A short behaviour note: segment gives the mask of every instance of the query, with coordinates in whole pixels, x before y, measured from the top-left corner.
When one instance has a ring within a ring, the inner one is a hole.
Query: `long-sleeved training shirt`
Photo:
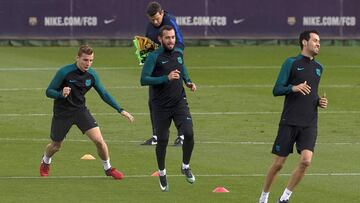
[[[285,95],[283,111],[281,117],[280,124],[300,126],[316,126],[317,124],[319,99],[318,92],[318,88],[323,69],[322,65],[314,60],[300,54],[296,57],[289,58],[283,63],[275,85],[273,89],[273,96],[280,96]],[[299,92],[293,92],[291,87],[306,82],[311,88],[310,94],[304,95]]]
[[[119,112],[123,110],[120,106],[115,100],[105,89],[101,83],[99,78],[96,72],[91,68],[84,72],[79,69],[75,64],[70,64],[58,70],[56,74],[50,83],[46,91],[46,95],[47,97],[55,99],[54,102],[53,111],[55,116],[69,116],[74,112],[78,110],[85,109],[86,102],[85,95],[93,86],[104,102],[108,104]],[[70,94],[66,98],[62,95],[62,91],[64,87],[70,87],[71,89]]]
[[[146,60],[142,70],[141,77],[140,81],[141,85],[150,85],[150,101],[154,108],[161,109],[166,109],[171,108],[183,101],[187,102],[186,101],[186,96],[185,91],[183,85],[183,81],[186,83],[191,83],[183,58],[183,53],[182,49],[178,48],[174,48],[173,50],[166,50],[162,46],[154,51],[150,53]],[[177,80],[168,81],[168,74],[172,71],[176,69],[180,71],[180,78]]]

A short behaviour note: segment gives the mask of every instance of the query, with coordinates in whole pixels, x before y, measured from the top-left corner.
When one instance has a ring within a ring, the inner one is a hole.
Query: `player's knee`
[[[278,161],[273,164],[273,168],[278,171],[279,171],[283,168],[284,164],[284,162],[280,161]]]
[[[300,165],[302,168],[306,168],[310,166],[311,165],[311,161],[309,160],[303,159],[300,161]]]
[[[188,128],[184,130],[183,129],[184,138],[185,140],[192,141],[194,139],[194,135],[193,130],[192,128]]]

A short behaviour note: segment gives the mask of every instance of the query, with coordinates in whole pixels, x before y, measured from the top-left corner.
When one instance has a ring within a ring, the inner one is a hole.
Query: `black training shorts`
[[[74,123],[81,130],[83,134],[88,130],[98,126],[95,120],[91,114],[90,113],[88,109],[85,109],[74,112],[72,115],[64,117],[62,116],[53,116],[52,121],[50,138],[54,141],[58,142],[63,140],[70,129]]]
[[[315,126],[304,127],[288,125],[279,125],[279,127],[278,134],[276,138],[272,149],[272,153],[282,157],[286,157],[290,154],[288,153],[293,153],[293,147],[296,142],[296,148],[298,153],[300,154],[304,149],[314,152],[314,149],[317,137],[317,127]]]

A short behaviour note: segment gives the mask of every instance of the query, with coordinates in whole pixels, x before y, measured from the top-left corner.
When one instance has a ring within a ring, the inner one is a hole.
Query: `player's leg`
[[[152,137],[142,143],[141,145],[156,145],[157,143],[157,136],[155,130],[153,116],[151,104],[151,102],[149,99],[148,104],[150,114],[150,118],[152,130]]]
[[[159,171],[160,187],[162,191],[167,191],[169,190],[169,186],[167,182],[166,175],[165,161],[166,153],[166,149],[168,144],[169,134],[169,128],[171,124],[171,116],[170,112],[164,111],[153,111],[153,115],[156,132],[158,141],[155,151],[156,151],[157,162]]]
[[[175,125],[179,127],[178,128],[184,135],[184,142],[182,147],[183,153],[183,162],[181,168],[181,172],[186,176],[186,180],[190,183],[194,183],[195,181],[195,177],[192,173],[191,169],[190,168],[190,162],[194,146],[194,136],[192,118],[189,109],[187,105],[183,105],[185,106],[181,106],[175,111],[174,118]]]
[[[286,159],[289,154],[293,152],[293,147],[295,140],[296,131],[295,127],[291,126],[283,125],[279,125],[278,133],[273,145],[272,149],[272,153],[275,154],[274,160],[273,161],[267,172],[264,183],[263,188],[261,195],[259,199],[259,203],[267,203],[270,191],[271,186],[274,182],[278,173],[282,168],[285,163]]]
[[[52,120],[50,138],[51,138],[51,142],[46,146],[40,165],[40,176],[48,176],[49,174],[51,161],[54,154],[60,150],[61,146],[61,145],[67,134],[72,125],[72,121],[70,119],[58,117],[53,116]]]
[[[299,162],[297,166],[294,170],[286,188],[285,189],[281,197],[280,196],[280,201],[288,201],[292,193],[292,192],[296,186],[302,179],[305,175],[306,171],[309,167],[311,164],[312,158],[317,136],[317,127],[298,127],[298,132],[296,142],[297,152],[301,154]]]
[[[178,126],[176,126],[177,130],[177,136],[174,142],[173,146],[182,146],[184,141],[184,135],[181,130]]]
[[[100,129],[92,115],[90,114],[89,110],[85,109],[84,111],[77,112],[77,113],[74,117],[75,121],[76,119],[76,124],[81,131],[88,136],[90,140],[94,143],[97,149],[97,152],[103,163],[103,167],[106,175],[111,176],[115,179],[122,179],[124,175],[119,171],[114,168],[111,167],[109,154],[108,147],[102,136]]]

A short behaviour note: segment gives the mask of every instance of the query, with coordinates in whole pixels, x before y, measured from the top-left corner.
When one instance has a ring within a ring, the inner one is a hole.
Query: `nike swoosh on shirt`
[[[69,80],[70,83],[74,83],[78,81],[76,80]]]
[[[300,71],[304,70],[304,68],[297,68],[298,71]]]
[[[170,62],[168,61],[163,61],[160,63],[164,64]]]

